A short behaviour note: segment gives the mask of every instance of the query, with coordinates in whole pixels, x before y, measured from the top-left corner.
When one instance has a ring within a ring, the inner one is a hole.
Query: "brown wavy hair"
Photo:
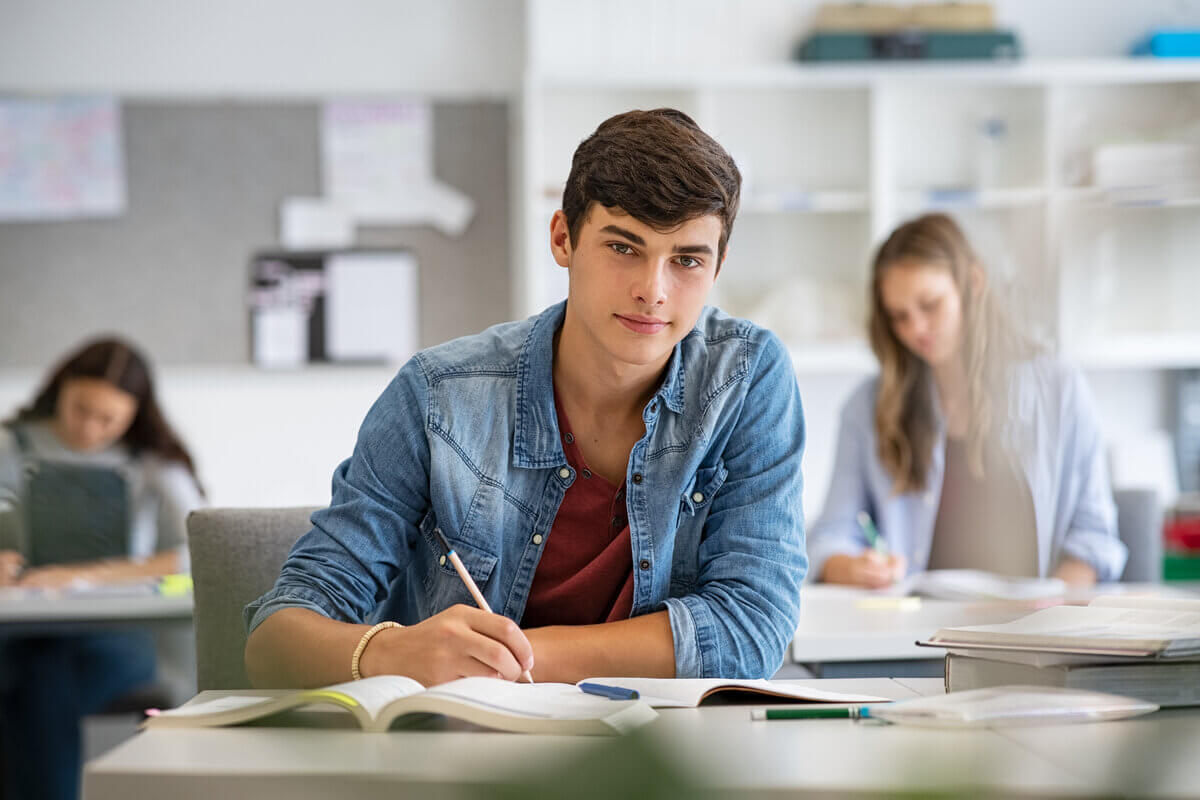
[[[900,262],[910,261],[949,270],[962,302],[964,340],[962,350],[967,375],[968,391],[967,459],[970,471],[982,479],[987,449],[997,445],[1008,404],[1009,367],[1016,361],[1032,357],[1038,350],[1034,343],[1017,329],[996,298],[981,263],[960,227],[947,214],[931,213],[909,221],[897,228],[878,250],[872,266],[869,331],[871,345],[881,367],[875,410],[875,420],[880,460],[892,477],[895,493],[924,490],[938,430],[929,365],[905,347],[895,335],[882,303],[881,280],[886,270]]]
[[[133,396],[138,403],[134,419],[120,440],[134,456],[153,454],[167,461],[179,462],[186,467],[200,487],[192,458],[181,440],[167,421],[158,403],[148,361],[131,345],[117,338],[101,338],[89,342],[65,358],[51,373],[30,404],[18,410],[14,418],[5,424],[35,422],[55,417],[59,391],[67,381],[80,378],[99,379]]]
[[[739,206],[741,175],[734,161],[724,149],[683,112],[674,109],[662,108],[648,111],[636,110],[616,115],[604,121],[576,150],[561,202],[573,246],[578,242],[578,235],[593,201],[609,208],[617,207],[656,230],[669,230],[698,217],[714,214],[720,218],[722,227],[718,244],[717,265],[721,263]]]

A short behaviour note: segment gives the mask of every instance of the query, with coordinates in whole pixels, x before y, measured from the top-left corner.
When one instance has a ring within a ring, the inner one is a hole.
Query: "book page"
[[[619,708],[619,701],[584,693],[574,685],[559,683],[517,683],[491,678],[474,677],[461,679],[434,687],[425,692],[426,696],[451,698],[473,705],[504,713],[550,719],[584,719],[601,718]]]
[[[157,716],[174,717],[193,717],[233,711],[261,704],[265,704],[280,698],[244,695],[232,695],[211,700],[192,703],[176,708],[159,711]]]
[[[1107,644],[1136,644],[1150,650],[1161,649],[1172,643],[1183,645],[1200,637],[1200,612],[1096,606],[1058,606],[1042,610],[1008,623],[940,629],[931,641],[953,642],[1058,645],[1067,647],[1078,644],[1101,647]]]
[[[937,599],[969,601],[974,600],[1023,600],[1060,597],[1066,593],[1066,584],[1059,578],[1024,578],[1004,576],[980,570],[966,569],[942,569],[917,573],[896,584],[889,594],[916,595]]]
[[[597,677],[585,681],[621,687],[637,691],[641,700],[656,708],[677,707],[696,707],[709,695],[723,690],[759,692],[765,695],[814,702],[848,703],[885,701],[889,699],[870,695],[848,694],[813,688],[793,683],[760,679],[672,679]]]
[[[367,712],[371,719],[375,719],[389,703],[399,698],[426,691],[424,686],[417,681],[407,677],[395,675],[381,675],[307,691],[302,693],[316,702],[322,699],[337,701],[336,695],[348,698]]]

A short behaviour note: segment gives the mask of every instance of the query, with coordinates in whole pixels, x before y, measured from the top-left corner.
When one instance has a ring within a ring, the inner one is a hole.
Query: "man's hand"
[[[25,564],[25,559],[19,552],[12,550],[2,550],[0,554],[0,586],[8,586],[17,583]]]
[[[398,674],[410,676],[427,687],[464,677],[481,676],[517,680],[523,671],[534,667],[533,647],[517,624],[508,618],[460,603],[415,625],[382,630],[371,639],[360,660],[361,675]]]
[[[856,556],[841,554],[832,556],[826,561],[820,579],[825,582],[860,586],[868,588],[885,588],[904,576],[907,566],[907,562],[904,556],[895,554],[883,556],[871,547]]]

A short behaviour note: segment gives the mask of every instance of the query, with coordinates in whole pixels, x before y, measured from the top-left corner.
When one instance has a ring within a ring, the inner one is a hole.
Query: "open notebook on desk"
[[[384,732],[399,718],[415,714],[442,714],[486,727],[512,732],[569,735],[613,735],[627,732],[656,719],[657,713],[647,704],[639,700],[617,701],[584,693],[574,685],[557,683],[524,684],[483,677],[464,678],[427,689],[417,681],[401,676],[385,675],[309,690],[299,690],[276,696],[230,695],[192,703],[150,716],[143,724],[144,728],[218,727],[265,719],[288,710],[318,706],[349,711],[365,731]]]
[[[1021,601],[1063,597],[1067,589],[1065,582],[1056,578],[1011,577],[974,569],[944,569],[914,573],[885,591],[889,595],[914,595],[944,600],[965,601],[990,601],[994,600]]]
[[[587,681],[636,691],[642,701],[656,708],[697,707],[710,697],[718,696],[730,699],[745,696],[759,703],[766,701],[780,701],[806,703],[852,703],[891,702],[888,698],[862,694],[852,694],[814,688],[794,683],[759,679],[670,679],[602,677],[586,679]]]

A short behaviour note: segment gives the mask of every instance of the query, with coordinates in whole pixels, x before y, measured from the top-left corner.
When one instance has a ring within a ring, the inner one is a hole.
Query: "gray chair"
[[[1129,557],[1120,580],[1127,582],[1160,582],[1163,577],[1163,510],[1155,489],[1116,489],[1113,494],[1117,512],[1118,536],[1129,550]]]
[[[251,688],[244,667],[245,636],[242,615],[244,606],[271,589],[292,546],[311,526],[309,519],[315,507],[280,509],[206,509],[192,512],[187,521],[192,574],[194,585],[194,610],[196,641],[197,682],[198,690]]]

